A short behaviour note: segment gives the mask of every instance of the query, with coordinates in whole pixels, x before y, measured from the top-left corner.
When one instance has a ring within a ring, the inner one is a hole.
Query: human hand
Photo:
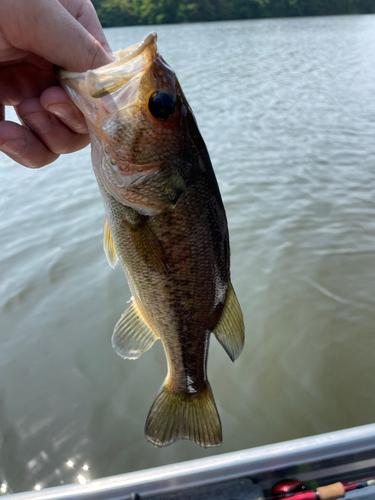
[[[56,160],[60,154],[73,152],[83,148],[89,143],[88,131],[83,116],[59,85],[53,70],[53,64],[69,71],[83,72],[98,67],[112,61],[107,53],[110,49],[93,6],[89,0],[0,0],[0,150],[17,162],[31,168],[39,168]],[[5,120],[5,106],[14,106],[23,125]]]

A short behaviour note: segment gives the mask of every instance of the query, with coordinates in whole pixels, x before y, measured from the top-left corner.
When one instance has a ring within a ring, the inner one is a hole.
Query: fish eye
[[[152,94],[149,99],[149,109],[152,115],[156,118],[161,120],[165,120],[171,117],[175,109],[175,103],[174,99],[170,94],[165,91],[161,90],[162,91],[157,91]]]

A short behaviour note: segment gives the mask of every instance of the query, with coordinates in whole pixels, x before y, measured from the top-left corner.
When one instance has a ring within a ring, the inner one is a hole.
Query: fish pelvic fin
[[[219,342],[223,347],[233,362],[236,360],[242,351],[244,344],[244,325],[242,312],[232,285],[233,284],[229,283],[225,302],[221,317],[213,332]]]
[[[145,426],[145,435],[147,440],[157,447],[161,447],[170,445],[178,439],[188,439],[193,441],[205,448],[220,446],[222,442],[222,432],[220,420],[209,383],[207,382],[205,388],[197,393],[178,392],[171,389],[167,378],[157,396],[149,412]]]
[[[108,262],[110,266],[114,269],[118,261],[118,257],[116,251],[111,231],[109,225],[107,215],[104,220],[103,233],[103,248]]]
[[[137,359],[154,344],[158,337],[150,328],[143,319],[142,315],[136,305],[136,304],[133,298],[130,305],[125,311],[116,325],[112,337],[112,345],[117,354],[126,359]]]

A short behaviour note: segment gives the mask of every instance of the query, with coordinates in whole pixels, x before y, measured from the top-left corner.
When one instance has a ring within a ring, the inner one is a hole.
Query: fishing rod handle
[[[344,497],[345,495],[345,490],[344,485],[340,482],[338,482],[333,484],[317,488],[316,491],[318,494],[320,500],[333,500]]]

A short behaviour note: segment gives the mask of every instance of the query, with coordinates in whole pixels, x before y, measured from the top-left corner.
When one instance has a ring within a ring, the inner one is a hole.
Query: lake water
[[[112,350],[110,337],[130,295],[122,268],[110,269],[102,250],[103,207],[90,162],[89,149],[61,158],[56,163],[38,171],[28,170],[1,156],[0,189],[0,482],[6,481],[10,492],[77,482],[77,475],[92,479],[374,422],[375,410],[375,16],[330,17],[262,20],[157,27],[161,55],[173,66],[194,111],[212,159],[227,212],[231,237],[233,282],[245,315],[246,345],[241,357],[233,364],[214,338],[211,343],[208,372],[223,426],[223,447],[204,451],[192,442],[182,441],[162,450],[154,448],[142,437],[145,418],[166,373],[165,356],[160,342],[135,362],[123,360]],[[108,29],[106,33],[114,50],[139,42],[151,27]]]

